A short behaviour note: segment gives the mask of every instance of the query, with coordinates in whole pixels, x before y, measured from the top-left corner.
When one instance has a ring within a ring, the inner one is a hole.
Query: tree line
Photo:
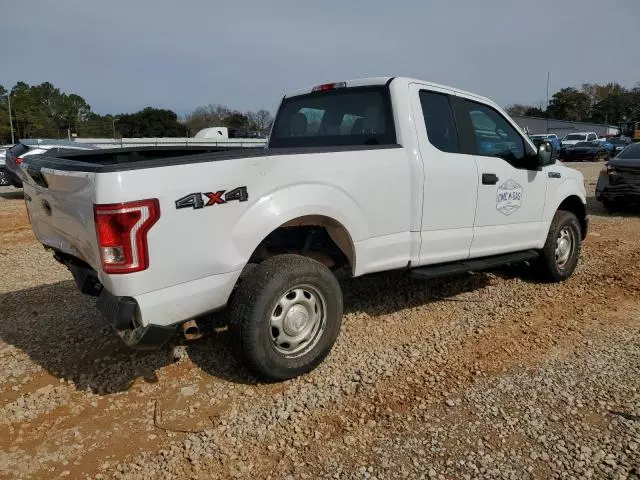
[[[84,137],[176,137],[193,136],[202,128],[223,126],[236,131],[240,137],[256,133],[264,135],[268,132],[273,121],[273,115],[267,110],[242,112],[217,103],[199,107],[182,118],[171,110],[147,107],[137,112],[101,115],[93,111],[87,101],[81,95],[63,92],[48,81],[34,86],[21,81],[11,87],[10,98],[14,138],[65,138],[73,136]],[[521,104],[515,104],[506,108],[511,115],[525,115],[576,121],[615,124],[627,120],[640,120],[640,82],[633,88],[627,88],[617,83],[599,84],[586,83],[579,87],[566,87],[553,94],[547,107]],[[11,138],[9,115],[9,91],[0,84],[0,144],[8,143]]]
[[[53,138],[84,137],[105,138],[140,137],[177,137],[194,136],[201,128],[223,126],[236,131],[241,137],[256,134],[264,135],[270,128],[273,118],[270,112],[264,110],[241,112],[222,105],[210,105],[199,107],[181,119],[173,110],[147,107],[137,112],[101,115],[93,111],[87,101],[81,96],[74,93],[66,93],[48,82],[37,85],[30,85],[22,81],[15,84],[10,91],[0,84],[0,144],[10,143],[11,137],[9,107],[10,103],[14,138]]]
[[[542,105],[538,106],[521,104],[510,105],[506,110],[512,115],[523,115],[574,121],[581,121],[616,125],[622,121],[640,120],[640,81],[633,88],[629,89],[617,83],[598,84],[588,83],[582,84],[580,88],[571,87],[563,88],[554,94],[549,101],[548,107],[543,109]]]

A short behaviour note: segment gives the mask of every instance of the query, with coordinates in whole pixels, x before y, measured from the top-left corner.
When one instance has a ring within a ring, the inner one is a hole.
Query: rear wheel
[[[581,228],[577,217],[571,212],[558,209],[552,221],[545,244],[540,253],[540,257],[538,260],[538,269],[545,279],[549,281],[556,282],[562,281],[570,277],[576,268],[579,258],[581,247]]]
[[[315,368],[329,353],[339,333],[342,314],[342,294],[336,278],[327,267],[312,259],[296,255],[280,255],[271,258],[254,267],[248,277],[241,282],[231,303],[230,314],[230,328],[239,345],[242,356],[250,368],[264,378],[272,380],[282,380],[298,376]]]

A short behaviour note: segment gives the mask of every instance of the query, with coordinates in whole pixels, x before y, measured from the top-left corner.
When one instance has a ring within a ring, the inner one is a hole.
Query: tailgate
[[[26,172],[26,180],[23,185],[26,206],[35,236],[43,244],[83,260],[95,269],[100,265],[94,222],[93,206],[95,173],[83,171],[70,171],[42,166],[30,166],[28,161],[24,161],[23,168]]]

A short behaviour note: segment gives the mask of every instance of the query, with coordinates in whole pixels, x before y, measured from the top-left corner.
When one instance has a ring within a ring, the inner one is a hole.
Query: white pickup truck
[[[271,379],[287,379],[314,369],[330,351],[340,329],[343,306],[337,271],[355,276],[400,269],[422,279],[486,269],[512,263],[529,262],[551,281],[562,281],[573,273],[587,229],[583,175],[552,160],[550,145],[544,143],[537,148],[501,108],[486,98],[452,88],[407,78],[371,78],[315,86],[288,94],[282,100],[266,149],[130,148],[34,156],[23,161],[25,199],[35,236],[71,271],[81,292],[98,296],[98,306],[128,345],[140,348],[159,347],[182,325],[209,312],[227,308],[229,324],[243,358],[258,374]]]

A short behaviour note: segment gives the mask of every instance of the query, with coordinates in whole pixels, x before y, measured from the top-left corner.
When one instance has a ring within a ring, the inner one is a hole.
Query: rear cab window
[[[421,90],[419,96],[423,115],[429,141],[432,145],[443,152],[454,153],[459,153],[460,151],[457,130],[452,109],[448,95],[425,90]]]
[[[269,142],[269,148],[367,146],[396,145],[396,136],[388,86],[372,86],[368,87],[338,88],[333,90],[313,92],[284,99],[278,112]]]

